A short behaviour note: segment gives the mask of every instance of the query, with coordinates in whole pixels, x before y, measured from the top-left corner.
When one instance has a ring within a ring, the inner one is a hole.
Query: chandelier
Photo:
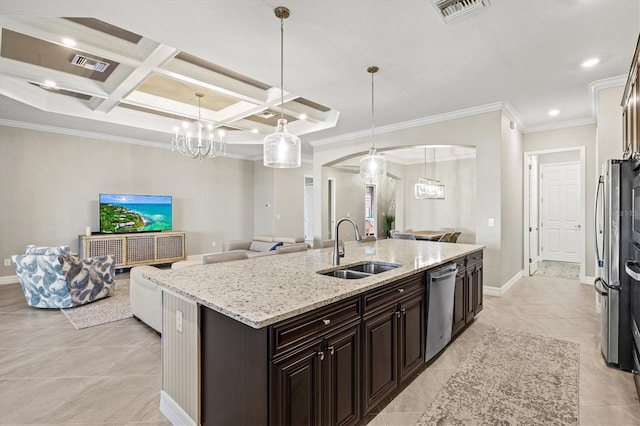
[[[274,11],[276,17],[280,19],[281,25],[281,60],[280,64],[281,68],[281,79],[280,83],[281,93],[281,116],[278,120],[275,132],[265,137],[263,147],[264,157],[263,162],[264,166],[275,168],[295,168],[301,166],[301,142],[299,137],[287,132],[287,121],[284,116],[283,57],[284,19],[289,18],[290,12],[286,7],[277,7]]]
[[[183,122],[182,129],[175,128],[175,134],[171,142],[172,151],[176,150],[183,155],[196,159],[209,159],[224,154],[225,143],[224,142],[224,131],[220,129],[216,132],[212,123],[206,123],[201,120],[201,100],[205,95],[201,93],[194,93],[198,100],[198,121],[194,123]],[[179,133],[181,129],[183,133]]]
[[[367,72],[371,74],[371,115],[372,119],[371,124],[371,136],[372,142],[368,154],[360,160],[360,176],[366,183],[371,184],[378,182],[382,182],[386,177],[386,159],[376,152],[374,139],[375,135],[374,128],[374,74],[380,69],[376,66],[371,66],[367,68]]]
[[[445,199],[445,186],[440,181],[432,179],[423,178],[419,178],[414,188],[414,195],[416,199]],[[425,148],[425,161],[424,174],[426,177],[427,159],[427,148]],[[433,149],[434,165],[435,170],[435,146]]]

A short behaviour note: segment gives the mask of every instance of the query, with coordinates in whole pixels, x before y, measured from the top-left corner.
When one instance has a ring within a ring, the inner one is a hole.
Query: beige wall
[[[596,158],[596,124],[590,124],[540,132],[524,134],[523,143],[523,148],[525,152],[585,147],[585,177],[586,181],[585,192],[585,269],[584,274],[588,277],[594,277],[595,273],[593,229],[594,225],[593,219],[594,215],[593,211],[596,179],[595,166]]]
[[[503,284],[501,266],[502,259],[501,248],[501,194],[502,180],[507,180],[513,177],[501,174],[501,147],[502,133],[501,123],[502,111],[495,111],[477,115],[388,132],[376,136],[376,146],[381,151],[394,148],[421,145],[460,145],[476,147],[476,182],[477,188],[475,208],[476,212],[476,243],[485,245],[485,285],[500,288]],[[326,176],[326,167],[339,159],[359,155],[365,155],[370,145],[369,136],[346,141],[314,147],[314,181],[323,181]],[[326,198],[326,188],[317,188],[314,192],[314,238],[319,239],[326,233],[326,208],[321,207]],[[495,227],[488,227],[488,218],[494,218]],[[315,220],[319,216],[323,220]]]
[[[405,171],[404,189],[405,203],[405,228],[416,230],[437,230],[445,228],[455,228],[462,233],[459,238],[458,242],[465,243],[476,243],[476,215],[476,163],[475,158],[437,162],[435,166],[427,165],[427,177],[439,180],[445,185],[445,200],[431,200],[427,199],[421,200],[416,199],[414,195],[414,187],[419,177],[424,177],[424,164],[406,166]]]
[[[364,219],[365,213],[365,189],[363,181],[360,178],[359,174],[334,168],[328,168],[327,177],[322,185],[326,187],[326,179],[335,179],[336,220],[346,217],[350,217],[357,225],[363,235],[365,223]],[[346,241],[355,240],[355,234],[352,226],[348,223],[344,223],[340,226],[339,235],[339,239]],[[328,203],[324,203],[325,209]]]
[[[68,244],[74,251],[78,250],[78,235],[84,233],[85,226],[91,226],[94,231],[99,229],[98,193],[125,193],[164,194],[173,196],[173,228],[187,232],[187,254],[197,254],[221,250],[222,241],[229,239],[247,238],[253,235],[253,164],[249,161],[221,158],[211,160],[195,161],[168,150],[9,127],[0,127],[0,258],[23,252],[26,244],[55,245]],[[0,266],[0,276],[15,275],[13,267]],[[218,247],[211,247],[214,240]]]
[[[597,144],[596,173],[601,173],[601,166],[607,159],[621,159],[623,154],[622,141],[622,107],[620,106],[624,89],[624,85],[600,90],[597,93],[598,118],[597,123]]]
[[[502,113],[501,124],[502,137],[501,156],[501,216],[502,220],[501,231],[501,282],[506,283],[523,269],[523,154],[523,135],[517,128],[511,129],[511,119]]]

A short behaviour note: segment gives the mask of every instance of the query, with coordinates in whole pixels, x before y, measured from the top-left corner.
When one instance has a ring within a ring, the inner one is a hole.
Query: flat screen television
[[[100,220],[100,233],[125,233],[172,230],[172,196],[156,195],[110,194],[100,194],[99,198]]]

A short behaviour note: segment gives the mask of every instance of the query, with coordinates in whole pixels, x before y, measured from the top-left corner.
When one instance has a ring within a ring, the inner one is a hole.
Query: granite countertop
[[[341,267],[332,266],[332,248],[318,249],[301,252],[261,257],[215,264],[194,266],[175,270],[160,270],[142,275],[164,288],[254,328],[261,328],[400,279],[481,249],[482,245],[387,239],[365,244],[346,242],[346,256],[340,259]],[[364,278],[348,280],[321,275],[315,272],[335,269],[365,261],[378,261],[402,264],[399,268]]]

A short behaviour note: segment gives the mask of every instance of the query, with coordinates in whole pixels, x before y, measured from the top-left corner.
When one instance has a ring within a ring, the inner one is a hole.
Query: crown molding
[[[582,119],[570,120],[560,122],[552,123],[529,127],[527,127],[525,133],[531,133],[551,130],[555,130],[563,128],[573,127],[582,125],[595,124],[597,119],[591,117],[587,117]]]
[[[114,142],[131,144],[161,149],[170,150],[171,148],[168,144],[153,142],[137,139],[117,136],[106,134],[66,128],[25,122],[5,119],[0,118],[0,126],[4,126],[20,128],[30,130],[41,131],[78,137],[109,141]],[[236,154],[226,154],[222,157],[241,160],[251,160],[248,157]]]
[[[411,128],[434,123],[495,111],[501,110],[505,107],[503,102],[499,102],[450,112],[432,116],[401,122],[375,128],[375,134],[382,134],[404,129]],[[309,142],[312,147],[328,145],[358,138],[369,136],[371,131],[368,129],[322,139],[315,140]]]
[[[627,79],[627,75],[621,75],[619,76],[613,77],[595,81],[589,84],[589,92],[591,107],[591,114],[594,120],[597,121],[598,109],[597,103],[598,99],[597,92],[601,90],[613,87],[622,86],[626,84]]]

